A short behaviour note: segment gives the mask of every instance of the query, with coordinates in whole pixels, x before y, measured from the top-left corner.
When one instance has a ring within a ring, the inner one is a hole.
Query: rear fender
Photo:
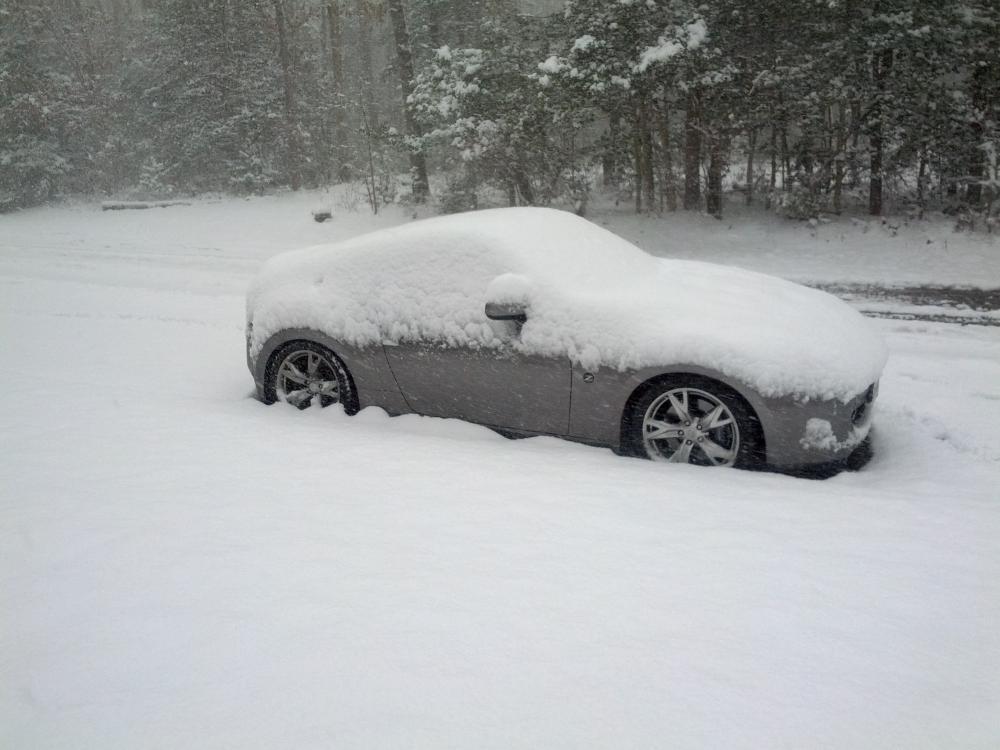
[[[319,331],[305,328],[294,328],[280,331],[265,341],[255,359],[248,359],[248,365],[256,385],[258,396],[263,397],[268,362],[277,350],[288,342],[300,340],[315,342],[329,349],[341,359],[353,379],[358,398],[358,407],[375,406],[381,407],[391,414],[401,414],[410,412],[393,376],[381,345],[359,347],[334,339]]]

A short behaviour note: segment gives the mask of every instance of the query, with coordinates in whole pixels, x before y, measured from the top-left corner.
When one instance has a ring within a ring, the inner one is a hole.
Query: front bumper
[[[245,335],[246,347],[246,360],[248,368],[253,378],[258,399],[264,400],[264,391],[263,374],[257,366],[258,362],[258,358],[251,355],[252,349],[253,323],[252,320],[247,323]]]
[[[783,401],[772,409],[765,436],[767,447],[767,463],[772,467],[784,470],[849,462],[857,451],[865,451],[871,429],[878,386],[876,381],[865,391],[846,403],[839,401]]]

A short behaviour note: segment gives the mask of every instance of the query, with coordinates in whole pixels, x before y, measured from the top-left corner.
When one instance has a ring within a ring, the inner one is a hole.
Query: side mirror
[[[526,309],[524,305],[520,303],[500,302],[487,302],[485,306],[485,313],[486,317],[492,320],[511,320],[520,323],[526,322],[527,318]]]

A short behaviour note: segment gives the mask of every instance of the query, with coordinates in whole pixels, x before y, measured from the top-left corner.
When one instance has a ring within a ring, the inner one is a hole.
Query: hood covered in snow
[[[278,330],[295,327],[313,328],[355,345],[434,339],[448,345],[499,347],[505,344],[504,328],[484,317],[485,302],[521,302],[528,308],[528,320],[514,346],[525,352],[567,357],[587,367],[607,366],[622,369],[681,364],[702,365],[745,383],[765,396],[794,395],[813,398],[849,400],[879,377],[886,360],[885,345],[862,315],[831,295],[770,276],[715,264],[656,258],[606,230],[566,212],[536,208],[490,210],[431,219],[368,234],[345,242],[285,253],[267,262],[248,293],[248,315],[253,321],[251,355]]]

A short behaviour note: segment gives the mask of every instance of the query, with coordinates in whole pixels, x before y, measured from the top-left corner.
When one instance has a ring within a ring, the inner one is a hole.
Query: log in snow
[[[138,209],[159,208],[180,205],[190,205],[190,201],[106,201],[101,203],[102,211],[115,210],[125,210]]]

